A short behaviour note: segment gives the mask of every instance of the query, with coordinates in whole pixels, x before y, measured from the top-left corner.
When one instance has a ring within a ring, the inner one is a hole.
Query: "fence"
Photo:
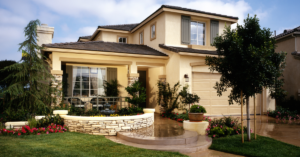
[[[117,105],[117,109],[120,109],[125,107],[129,107],[132,105],[127,102],[124,100],[128,97],[103,97],[98,96],[94,97],[64,97],[64,101],[70,103],[72,106],[77,107],[85,107],[88,103],[92,104],[93,108],[95,108],[98,110],[103,110],[104,108],[104,104],[108,103],[109,104],[113,105]]]

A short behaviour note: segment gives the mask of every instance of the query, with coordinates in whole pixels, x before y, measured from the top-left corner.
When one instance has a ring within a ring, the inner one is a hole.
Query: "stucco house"
[[[286,61],[286,67],[284,71],[284,77],[285,83],[283,87],[283,89],[287,91],[287,95],[288,97],[293,96],[294,98],[299,100],[300,96],[300,26],[293,29],[285,29],[283,33],[279,34],[275,37],[276,41],[276,52],[278,52],[282,51],[287,52]]]
[[[98,26],[92,35],[79,37],[78,42],[62,43],[52,43],[54,28],[43,25],[38,28],[39,44],[45,48],[43,52],[51,61],[51,72],[59,80],[63,79],[68,82],[69,86],[63,89],[65,96],[72,97],[80,96],[89,97],[103,94],[103,80],[117,79],[123,87],[120,88],[122,97],[128,96],[125,87],[136,79],[144,83],[147,90],[147,100],[144,107],[151,108],[156,108],[156,112],[159,112],[159,106],[157,106],[156,96],[157,88],[156,84],[158,80],[166,81],[173,85],[179,81],[181,85],[188,84],[190,92],[195,93],[201,98],[200,102],[207,110],[207,115],[229,115],[240,114],[241,109],[239,105],[228,105],[228,92],[219,97],[213,87],[219,79],[221,75],[217,73],[211,73],[205,62],[205,57],[217,55],[215,49],[211,44],[215,36],[222,34],[225,26],[226,25],[230,26],[238,21],[238,17],[235,17],[168,5],[163,5],[139,23],[114,25]],[[274,101],[270,99],[266,89],[264,92],[256,97],[257,113],[264,113],[269,109],[274,108]],[[81,76],[87,79],[76,80],[76,76]],[[253,113],[253,105],[251,107],[251,113]],[[251,99],[251,104],[253,104],[253,99]]]

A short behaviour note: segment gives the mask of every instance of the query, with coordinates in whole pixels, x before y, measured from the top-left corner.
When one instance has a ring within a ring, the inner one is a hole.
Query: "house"
[[[51,59],[52,74],[61,80],[61,76],[68,83],[68,87],[64,88],[65,96],[72,97],[78,96],[85,97],[90,97],[103,94],[103,80],[117,79],[123,87],[120,88],[122,97],[128,96],[124,88],[133,81],[138,80],[144,83],[147,90],[147,101],[144,107],[151,108],[155,108],[159,113],[159,108],[156,98],[157,87],[156,85],[158,80],[170,82],[171,86],[179,81],[181,85],[189,85],[190,92],[196,93],[201,98],[200,102],[206,109],[209,115],[229,115],[240,114],[241,110],[239,104],[228,106],[228,92],[219,97],[213,87],[219,79],[221,75],[215,72],[211,73],[209,69],[205,64],[205,56],[216,56],[216,49],[210,45],[216,36],[222,34],[225,27],[238,22],[238,17],[229,16],[180,7],[163,5],[139,23],[101,26],[98,26],[94,33],[88,36],[79,37],[78,42],[62,43],[52,43],[53,27],[42,25],[38,30],[40,40],[39,43],[46,49],[42,52]],[[264,113],[269,109],[274,108],[274,103],[268,95],[267,90],[264,90],[263,94],[256,97],[257,113]],[[83,79],[76,79],[79,75]],[[253,105],[250,112],[253,113]],[[250,102],[253,104],[253,98]]]
[[[278,52],[282,51],[287,52],[286,61],[286,66],[283,74],[284,76],[285,83],[283,87],[284,90],[287,91],[287,96],[288,98],[292,96],[296,99],[300,100],[299,99],[300,93],[300,44],[300,26],[293,29],[287,29],[283,31],[284,32],[280,34],[275,37],[276,41],[276,52]]]

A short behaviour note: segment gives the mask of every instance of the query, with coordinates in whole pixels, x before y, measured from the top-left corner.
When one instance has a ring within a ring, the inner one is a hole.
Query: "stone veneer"
[[[65,115],[65,113],[62,114],[58,113],[62,117],[64,118],[65,125],[68,127],[70,132],[75,132],[86,133],[96,135],[115,135],[120,131],[129,131],[135,129],[139,129],[151,126],[154,122],[154,109],[144,109],[145,114],[141,115],[131,116],[107,117],[95,117],[75,116],[71,116]],[[56,112],[57,114],[57,109]]]

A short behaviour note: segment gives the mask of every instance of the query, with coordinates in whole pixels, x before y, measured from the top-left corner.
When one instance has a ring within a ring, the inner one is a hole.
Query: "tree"
[[[193,103],[199,102],[200,98],[198,95],[189,93],[188,91],[188,87],[190,86],[187,85],[185,86],[184,86],[182,90],[179,93],[181,102],[185,105],[189,105]]]
[[[0,71],[0,91],[1,91],[6,88],[8,87],[11,82],[11,80],[5,80],[4,82],[4,79],[10,74],[15,72],[12,71]],[[1,61],[0,62],[0,70],[4,69],[6,67],[14,64],[18,62],[10,60],[3,60]]]
[[[158,86],[157,101],[158,105],[159,105],[168,113],[172,111],[173,109],[178,108],[179,103],[178,100],[180,96],[178,92],[180,85],[178,81],[172,88],[171,88],[169,83],[167,82],[158,81],[157,86]]]
[[[55,87],[51,87],[51,80],[54,80],[54,77],[50,74],[50,70],[49,66],[46,61],[47,59],[40,52],[43,48],[37,45],[37,26],[41,24],[39,20],[33,20],[25,27],[24,32],[26,38],[24,42],[20,43],[19,51],[22,51],[23,60],[19,63],[8,66],[1,70],[1,72],[6,72],[14,71],[14,73],[10,73],[3,81],[11,81],[10,85],[3,91],[5,104],[5,113],[9,115],[14,112],[18,110],[32,114],[38,113],[39,114],[50,114],[50,109],[51,103],[57,100],[50,95],[56,93],[57,89]]]
[[[220,81],[216,83],[215,88],[219,96],[229,88],[232,88],[229,98],[229,104],[233,104],[233,101],[240,103],[243,101],[247,100],[247,115],[249,118],[249,97],[262,92],[263,88],[270,88],[274,87],[276,78],[279,78],[282,74],[281,66],[285,59],[285,52],[275,53],[275,40],[272,36],[272,32],[268,29],[264,28],[262,30],[259,24],[259,19],[255,16],[253,17],[248,17],[244,21],[244,25],[237,25],[237,28],[231,30],[229,26],[225,28],[223,35],[216,37],[212,46],[216,46],[218,57],[206,57],[206,63],[209,67],[211,71],[216,71],[222,74]],[[248,140],[250,140],[250,125],[248,125]],[[241,96],[243,96],[241,100]]]
[[[143,87],[142,87],[140,82],[138,81],[136,81],[129,86],[124,89],[129,93],[127,94],[129,94],[133,97],[131,98],[126,98],[126,101],[131,104],[133,104],[137,108],[140,103],[144,103],[146,100],[146,89]]]

